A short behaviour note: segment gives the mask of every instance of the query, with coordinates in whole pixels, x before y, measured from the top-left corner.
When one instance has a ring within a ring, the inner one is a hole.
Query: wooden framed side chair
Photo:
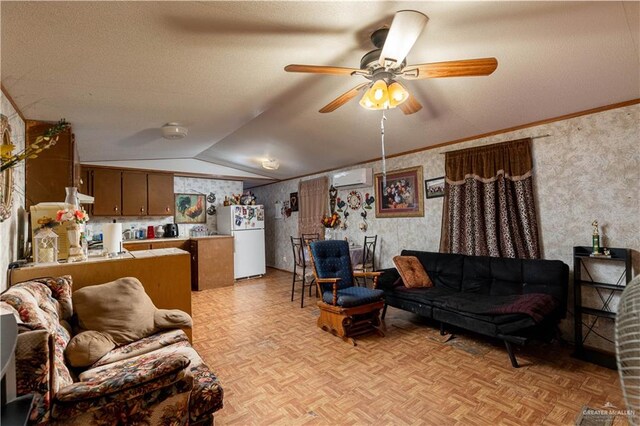
[[[320,239],[320,237],[318,233],[303,233],[301,236],[302,240],[306,247],[310,242],[315,241]]]
[[[314,278],[310,268],[311,264],[310,257],[307,252],[306,247],[302,238],[291,237],[291,240],[293,252],[294,268],[293,274],[291,296],[291,301],[294,301],[295,283],[300,282],[302,286],[301,299],[301,308],[305,307],[304,306],[305,286],[308,282],[309,296],[311,296],[311,290]]]
[[[375,271],[375,254],[377,242],[377,235],[373,236],[365,236],[364,241],[362,262],[354,266],[354,271],[357,272]],[[366,288],[367,283],[366,278],[358,279],[358,283],[363,282]]]
[[[376,289],[379,272],[354,272],[352,268],[348,242],[341,240],[312,241],[310,248],[312,265],[317,287],[322,298],[317,303],[320,310],[320,314],[317,323],[318,327],[330,332],[355,345],[355,337],[367,333],[374,332],[381,336],[385,335],[380,329],[380,310],[384,307],[383,291]],[[359,277],[369,277],[373,279],[373,289],[355,286],[355,279]]]

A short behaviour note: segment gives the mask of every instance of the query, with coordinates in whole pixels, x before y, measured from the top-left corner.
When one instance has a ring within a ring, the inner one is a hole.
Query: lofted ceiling
[[[396,10],[415,9],[431,18],[407,58],[410,64],[487,57],[498,58],[498,68],[491,76],[407,81],[405,85],[425,108],[408,117],[396,109],[387,112],[386,133],[388,155],[610,104],[640,98],[639,36],[640,2],[305,2],[248,1],[218,2],[1,2],[1,83],[28,119],[55,120],[64,117],[73,124],[81,162],[193,171],[242,178],[249,186],[264,182],[261,178],[285,179],[380,157],[379,125],[381,112],[362,109],[356,99],[330,114],[319,114],[318,109],[365,79],[361,77],[285,73],[283,67],[289,63],[358,67],[361,56],[373,48],[368,36],[384,24],[390,24]],[[159,127],[168,122],[178,122],[190,129],[187,138],[175,142],[162,139]],[[268,157],[277,159],[281,167],[275,171],[262,170],[260,161]]]

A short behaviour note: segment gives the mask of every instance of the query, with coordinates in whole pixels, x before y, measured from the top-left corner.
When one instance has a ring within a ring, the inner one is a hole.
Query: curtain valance
[[[513,181],[521,180],[530,177],[533,165],[531,151],[531,138],[517,140],[450,152],[446,152],[445,166],[447,183],[451,185],[462,185],[466,179],[471,178],[487,183],[493,181],[500,175]]]

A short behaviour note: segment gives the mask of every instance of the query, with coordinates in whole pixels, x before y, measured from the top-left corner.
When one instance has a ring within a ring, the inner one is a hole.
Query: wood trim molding
[[[387,159],[421,152],[478,139],[484,138],[523,129],[573,118],[628,106],[634,105],[640,103],[640,98],[634,99],[617,103],[594,108],[577,112],[520,125],[485,133],[449,141],[386,156]],[[382,157],[375,158],[346,165],[336,168],[327,169],[311,173],[280,180],[262,185],[252,187],[252,189],[276,183],[285,182],[291,180],[301,179],[305,177],[323,174],[333,171],[347,168],[372,162],[380,161]]]
[[[240,177],[236,176],[220,175],[215,175],[202,173],[184,172],[174,172],[175,176],[185,177],[204,178],[222,180],[236,181],[253,180],[260,180],[271,181],[271,183],[275,183],[275,179],[266,178]]]
[[[26,123],[27,120],[20,109],[17,105],[14,100],[3,85],[0,82],[0,89],[5,96],[6,96],[10,103],[17,113],[20,118]]]
[[[136,168],[131,168],[112,166],[96,165],[81,163],[81,167],[86,168],[97,169],[120,170],[131,172],[150,172],[164,174],[174,174],[173,172],[161,170],[156,170]]]
[[[235,176],[207,174],[203,173],[183,172],[179,172],[164,170],[150,169],[127,167],[96,165],[85,163],[81,163],[82,168],[119,170],[135,172],[166,174],[170,174],[176,177],[185,177],[210,179],[230,181],[261,180],[270,181],[270,183],[275,183],[276,179],[262,178],[253,178],[249,177],[245,178]]]
[[[266,266],[267,269],[272,269],[278,271],[284,272],[290,274],[294,273],[292,271],[279,268],[272,266]]]

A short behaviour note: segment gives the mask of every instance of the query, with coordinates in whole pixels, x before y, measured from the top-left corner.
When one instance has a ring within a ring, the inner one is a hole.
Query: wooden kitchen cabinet
[[[190,250],[189,240],[168,240],[170,241],[162,240],[158,241],[151,241],[151,249],[174,248],[178,248],[186,251]]]
[[[166,239],[158,239],[157,241],[153,240],[139,241],[132,240],[123,243],[123,247],[130,251],[157,249],[176,248],[188,251],[190,250],[190,241],[187,239],[176,240]]]
[[[37,158],[28,158],[25,162],[25,179],[26,209],[29,210],[30,206],[43,202],[64,202],[66,193],[64,188],[75,186],[75,163],[78,159],[75,154],[74,137],[70,128],[58,135],[58,140],[56,144],[38,154]],[[55,124],[34,120],[25,120],[25,137],[27,146],[33,144],[43,133]]]
[[[148,206],[148,214],[156,216],[174,216],[174,177],[172,174],[152,173],[147,173],[147,180]]]
[[[140,243],[142,242],[127,243],[123,242],[123,248],[129,251],[149,250],[153,248],[152,247],[150,243]]]
[[[81,170],[82,179],[87,182],[80,185],[81,192],[95,197],[93,210],[90,214],[94,216],[174,216],[174,177],[172,173],[148,172],[142,170],[118,169],[96,166],[83,166]]]
[[[111,259],[88,260],[88,261],[57,264],[39,264],[11,270],[9,278],[10,284],[26,281],[41,277],[69,275],[73,276],[73,292],[87,286],[100,284],[129,276],[138,278],[144,287],[145,291],[157,308],[162,309],[179,309],[191,315],[190,262],[188,253],[180,252],[177,253],[163,253],[137,257],[134,253]],[[184,330],[191,338],[191,329]]]
[[[147,174],[140,172],[122,171],[122,216],[143,216],[147,215]]]
[[[84,166],[79,168],[79,176],[77,185],[79,192],[86,195],[93,196],[92,174],[93,170]],[[93,216],[93,204],[87,204],[82,206],[86,210],[90,217]]]
[[[91,177],[93,191],[91,195],[95,198],[93,206],[93,216],[118,216],[122,215],[122,171],[117,169],[94,168]]]
[[[191,274],[192,290],[203,290],[227,286],[232,286],[234,283],[234,262],[233,243],[234,241],[232,236],[220,236],[218,237],[212,237],[194,238],[190,240],[191,248]]]

